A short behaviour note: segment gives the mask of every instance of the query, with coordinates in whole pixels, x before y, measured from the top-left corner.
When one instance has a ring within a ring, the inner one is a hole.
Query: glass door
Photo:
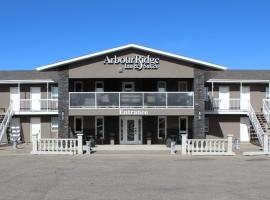
[[[127,116],[129,117],[121,117],[120,120],[120,144],[142,144],[142,118],[140,117],[133,117]]]
[[[179,117],[179,138],[181,141],[181,135],[183,134],[187,134],[188,136],[188,117],[184,116],[180,116],[182,117]]]

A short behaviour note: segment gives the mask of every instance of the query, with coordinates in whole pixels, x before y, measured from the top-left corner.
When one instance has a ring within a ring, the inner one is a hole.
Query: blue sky
[[[112,1],[92,0],[48,0],[44,1],[30,0],[21,1],[7,0],[0,0],[0,70],[21,69],[33,69],[40,66],[71,58],[131,43],[137,44],[225,66],[231,69],[270,69],[270,0],[154,0],[116,0]]]

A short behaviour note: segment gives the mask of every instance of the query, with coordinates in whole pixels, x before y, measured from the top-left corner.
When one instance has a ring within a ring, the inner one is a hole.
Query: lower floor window
[[[56,134],[58,134],[58,130],[59,122],[58,117],[52,117],[51,120],[51,133]]]
[[[207,117],[205,117],[205,133],[208,133],[209,131],[209,118]]]
[[[158,119],[158,137],[159,139],[166,138],[166,134],[167,130],[166,131],[167,127],[167,117],[165,116],[159,116]]]
[[[96,117],[95,124],[96,136],[101,139],[104,139],[104,117]]]

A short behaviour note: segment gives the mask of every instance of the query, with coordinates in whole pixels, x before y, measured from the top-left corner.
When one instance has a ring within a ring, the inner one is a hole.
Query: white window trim
[[[122,82],[122,91],[124,91],[125,86],[124,88],[125,84],[131,84],[132,86],[133,91],[132,92],[136,91],[135,90],[135,82]]]
[[[83,126],[84,128],[83,123],[83,117],[81,116],[75,116],[74,119],[74,133],[79,134],[77,133],[82,133],[83,131]],[[81,125],[82,128],[82,131],[80,132],[81,131],[76,131],[76,119],[81,119],[82,123],[82,127]]]
[[[85,91],[83,89],[84,86],[83,81],[74,81],[74,92],[79,92],[77,91],[76,90],[76,84],[81,84],[82,91],[78,91],[81,92]]]
[[[182,134],[180,131],[181,126],[180,125],[181,119],[186,119],[186,134],[188,137],[188,117],[186,116],[179,116],[179,120],[178,124],[179,128],[179,135]]]
[[[165,139],[167,136],[167,116],[158,116],[158,123],[157,124],[158,128],[157,126],[158,130],[158,139]],[[159,120],[160,118],[164,118],[165,120],[165,137],[164,135],[165,138],[160,137],[159,134]]]
[[[178,91],[180,91],[180,86],[180,84],[185,83],[185,91],[181,91],[182,92],[187,92],[188,90],[188,82],[186,81],[178,81]]]
[[[104,90],[104,81],[95,81],[95,92],[97,92],[97,84],[102,84],[103,92]]]
[[[53,128],[53,124],[52,121],[53,123],[53,118],[57,118],[59,117],[51,117],[51,133],[53,134],[57,134],[57,138],[58,137],[58,133],[59,123],[59,118],[58,120],[57,130],[56,132]]]
[[[58,99],[59,95],[59,90],[58,86],[51,85],[51,89],[50,96],[51,99]],[[53,97],[53,93],[52,92],[54,87],[57,87],[58,88],[58,92],[57,97]]]
[[[104,116],[96,116],[95,119],[95,136],[97,136],[97,121],[98,119],[102,119],[103,123],[103,134],[101,138],[99,139],[104,139],[105,131],[105,127]]]
[[[159,91],[159,83],[164,83],[165,87],[165,93],[167,90],[167,82],[165,81],[158,81],[157,84],[157,91]]]

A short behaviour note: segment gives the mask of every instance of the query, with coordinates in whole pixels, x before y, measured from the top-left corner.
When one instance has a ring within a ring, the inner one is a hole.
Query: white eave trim
[[[113,48],[108,50],[102,51],[96,53],[90,54],[72,59],[67,60],[51,64],[43,66],[36,68],[36,70],[40,71],[45,70],[63,65],[64,65],[91,58],[118,51],[130,48],[135,48],[141,50],[147,51],[149,52],[158,54],[185,61],[193,63],[202,65],[208,67],[217,69],[222,70],[226,70],[227,68],[222,66],[206,62],[190,58],[182,56],[175,54],[169,53],[162,51],[133,44],[128,44],[130,45],[120,46],[122,47]]]
[[[12,84],[23,83],[21,84],[26,83],[33,83],[31,84],[38,83],[54,83],[54,81],[50,79],[37,79],[35,80],[0,80],[0,84]]]
[[[243,80],[237,79],[239,80],[229,79],[211,79],[206,82],[213,83],[211,82],[216,83],[269,83],[270,81],[270,80]]]

